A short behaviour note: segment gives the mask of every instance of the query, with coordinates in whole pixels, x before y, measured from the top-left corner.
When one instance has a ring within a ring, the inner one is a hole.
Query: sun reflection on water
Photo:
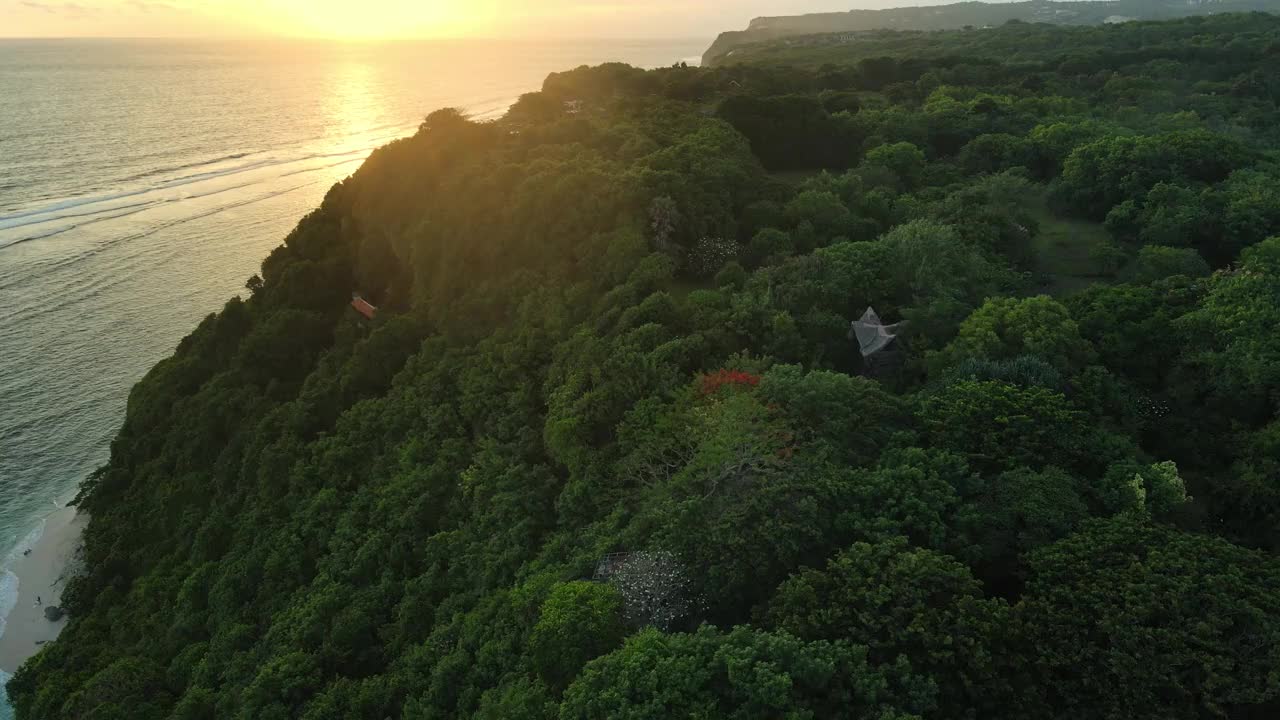
[[[368,146],[372,135],[385,128],[387,109],[383,101],[382,82],[376,67],[358,54],[352,53],[343,58],[335,69],[325,97],[326,135],[338,144],[330,147],[330,152],[339,153],[354,152]]]

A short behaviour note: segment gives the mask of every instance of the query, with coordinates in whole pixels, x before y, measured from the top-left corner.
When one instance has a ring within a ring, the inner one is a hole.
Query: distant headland
[[[703,55],[703,66],[710,66],[728,59],[736,49],[749,44],[807,35],[891,29],[927,31],[992,26],[1014,20],[1064,25],[1088,25],[1139,20],[1160,20],[1227,12],[1272,11],[1280,10],[1280,0],[1093,0],[1061,2],[1050,0],[1033,0],[1026,2],[999,3],[970,1],[944,5],[910,7],[755,18],[745,31],[723,32]]]

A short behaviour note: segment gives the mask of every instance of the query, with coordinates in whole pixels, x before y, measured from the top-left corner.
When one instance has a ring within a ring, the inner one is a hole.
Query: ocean
[[[304,213],[318,204],[329,187],[353,172],[373,148],[411,133],[430,110],[457,106],[480,118],[501,114],[521,93],[538,89],[547,73],[612,60],[649,68],[696,60],[710,39],[661,41],[433,41],[374,44],[304,41],[0,40],[0,634],[20,580],[4,568],[39,537],[43,517],[75,496],[79,483],[107,459],[109,444],[122,420],[130,388],[206,316],[236,293]],[[12,715],[0,696],[0,720]]]

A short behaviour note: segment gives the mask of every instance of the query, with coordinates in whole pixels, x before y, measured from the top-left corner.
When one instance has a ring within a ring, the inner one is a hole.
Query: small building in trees
[[[609,553],[602,557],[597,564],[593,576],[593,581],[602,582],[609,580],[626,562],[632,553],[626,552]]]
[[[851,323],[849,338],[857,342],[863,359],[863,374],[870,377],[885,377],[900,368],[905,360],[897,335],[905,323],[885,324],[873,308],[869,307],[861,318]]]
[[[377,312],[377,308],[364,299],[357,293],[353,293],[351,305],[356,312],[368,320],[373,320]]]

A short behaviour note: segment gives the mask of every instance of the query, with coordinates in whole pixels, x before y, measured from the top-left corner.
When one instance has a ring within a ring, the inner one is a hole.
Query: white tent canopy
[[[904,323],[885,325],[873,308],[868,307],[863,316],[858,320],[852,323],[852,335],[858,340],[862,357],[868,357],[884,349],[897,337],[896,332]]]

